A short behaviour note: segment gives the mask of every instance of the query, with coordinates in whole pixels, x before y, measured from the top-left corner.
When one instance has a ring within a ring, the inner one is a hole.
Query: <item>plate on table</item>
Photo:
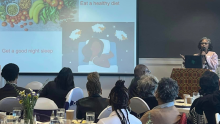
[[[174,101],[177,103],[184,103],[184,99],[178,99]]]
[[[175,106],[178,108],[190,108],[191,106],[191,104],[179,103],[175,103]]]

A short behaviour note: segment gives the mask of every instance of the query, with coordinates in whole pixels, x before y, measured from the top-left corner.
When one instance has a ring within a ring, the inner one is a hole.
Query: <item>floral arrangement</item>
[[[33,90],[29,88],[30,92],[31,93],[25,93],[25,90],[21,91],[18,90],[16,85],[12,84],[9,82],[6,83],[9,84],[14,87],[14,89],[16,90],[18,97],[17,95],[17,100],[19,100],[19,102],[22,106],[24,108],[22,108],[24,112],[23,115],[24,120],[26,124],[28,123],[33,124],[33,113],[34,107],[36,103],[39,96],[39,95],[46,84],[47,84],[48,80],[49,79],[47,79],[43,86],[37,93],[33,91]]]

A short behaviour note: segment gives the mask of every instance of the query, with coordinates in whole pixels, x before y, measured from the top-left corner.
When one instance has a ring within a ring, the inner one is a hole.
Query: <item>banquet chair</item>
[[[43,86],[43,84],[42,83],[37,81],[35,81],[28,83],[25,87],[26,89],[30,89],[29,88],[35,91],[36,91],[40,90]]]
[[[54,101],[47,98],[42,97],[38,98],[38,99],[34,107],[34,116],[35,114],[37,119],[39,120],[36,120],[42,122],[46,122],[50,121],[50,117],[52,113],[52,111],[57,110],[58,110],[58,106],[54,103]]]
[[[150,109],[146,102],[142,99],[138,97],[134,97],[130,99],[130,106],[132,111],[136,113],[138,118],[140,118],[140,114],[146,112],[150,110]]]
[[[99,114],[98,119],[106,118],[110,116],[108,115],[110,115],[112,111],[112,107],[110,106],[107,107]]]
[[[83,98],[83,90],[81,88],[77,87],[75,88],[74,88],[71,90],[69,92],[66,97],[66,101],[64,106],[65,110],[72,110],[76,111],[77,106],[76,105],[76,101],[77,101],[82,98]],[[74,119],[76,119],[76,114],[74,114]]]
[[[0,110],[3,111],[8,112],[12,112],[13,111],[13,107],[18,107],[22,108],[22,105],[18,103],[20,102],[15,98],[17,97],[7,97],[3,99],[0,101]]]
[[[219,124],[220,122],[220,114],[218,113],[216,113],[215,116],[216,120],[216,124]]]

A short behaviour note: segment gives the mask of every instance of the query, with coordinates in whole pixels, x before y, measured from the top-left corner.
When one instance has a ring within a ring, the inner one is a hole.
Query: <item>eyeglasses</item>
[[[200,43],[201,45],[205,44],[206,45],[210,43]]]
[[[144,71],[149,74],[151,74],[151,71],[147,69]]]

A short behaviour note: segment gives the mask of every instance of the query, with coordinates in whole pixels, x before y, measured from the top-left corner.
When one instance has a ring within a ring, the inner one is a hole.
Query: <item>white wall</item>
[[[182,59],[174,58],[140,58],[139,61],[140,64],[144,64],[148,66],[152,73],[154,75],[159,79],[161,79],[163,77],[170,77],[171,73],[173,68],[181,68],[182,64]],[[104,97],[108,97],[110,91],[113,86],[118,79],[122,79],[125,80],[126,84],[124,84],[128,87],[133,77],[131,76],[101,76],[100,79],[102,87],[103,94],[102,96]],[[52,80],[56,77],[54,76],[19,76],[18,81],[18,85],[23,87],[28,83],[32,81],[39,81],[43,83],[47,80],[47,79]],[[74,76],[74,78],[75,86],[78,87],[82,88],[84,92],[84,96],[87,96],[86,88],[86,84],[87,80],[86,76]],[[4,86],[4,84],[0,85],[0,86]]]

